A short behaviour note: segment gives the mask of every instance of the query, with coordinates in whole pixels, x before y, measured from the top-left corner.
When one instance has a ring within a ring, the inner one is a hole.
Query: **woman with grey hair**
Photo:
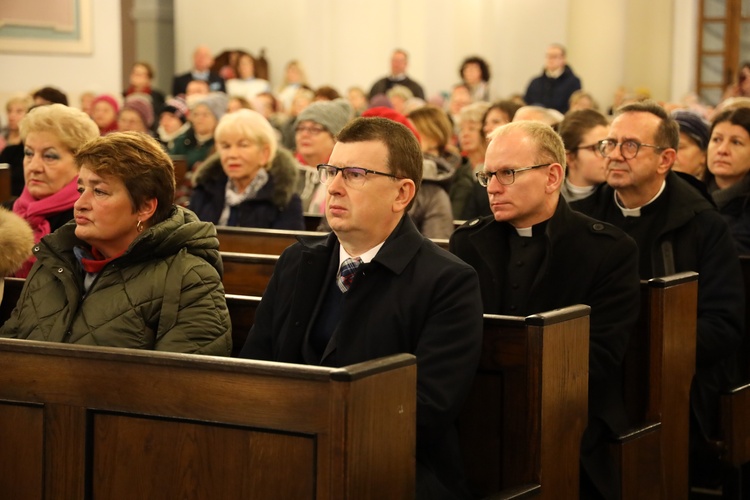
[[[304,229],[301,198],[295,192],[297,180],[297,163],[289,152],[278,148],[276,133],[268,121],[256,111],[242,109],[223,116],[216,128],[215,141],[218,153],[205,161],[196,172],[194,189],[190,201],[190,207],[201,220],[220,225],[283,229]]]

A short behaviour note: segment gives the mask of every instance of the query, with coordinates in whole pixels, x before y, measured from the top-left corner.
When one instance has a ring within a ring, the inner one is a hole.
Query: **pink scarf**
[[[72,181],[56,193],[47,197],[37,200],[29,193],[28,189],[24,188],[22,194],[15,202],[13,206],[13,212],[25,219],[33,229],[36,243],[51,232],[51,227],[46,217],[71,209],[79,196],[77,189],[77,175]],[[32,256],[16,274],[16,277],[26,277],[36,258]]]

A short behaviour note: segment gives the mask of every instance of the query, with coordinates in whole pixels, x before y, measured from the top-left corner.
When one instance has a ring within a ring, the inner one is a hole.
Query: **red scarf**
[[[122,254],[109,258],[105,258],[95,247],[91,247],[91,255],[94,259],[82,258],[81,261],[81,265],[86,272],[92,274],[98,274],[105,266],[107,264],[113,260],[121,256]]]
[[[34,230],[35,244],[51,232],[51,227],[46,217],[71,209],[79,196],[77,189],[77,175],[72,181],[56,193],[47,197],[37,200],[29,193],[28,189],[24,188],[22,194],[15,202],[13,206],[13,212],[25,219]],[[21,278],[25,278],[37,258],[31,256],[15,276]]]
[[[124,94],[127,96],[134,93],[144,93],[150,95],[151,95],[151,88],[150,86],[146,86],[145,88],[140,90],[135,88],[133,85],[130,85]]]

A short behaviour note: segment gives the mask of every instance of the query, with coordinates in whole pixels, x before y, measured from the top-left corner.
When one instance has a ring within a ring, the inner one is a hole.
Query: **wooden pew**
[[[745,322],[746,331],[741,346],[737,353],[737,363],[739,370],[740,384],[721,396],[720,423],[720,434],[717,438],[716,444],[727,467],[724,484],[724,498],[728,499],[737,500],[750,497],[750,255],[742,255],[740,261],[746,293]]]
[[[230,315],[232,326],[233,356],[236,356],[243,347],[248,334],[254,323],[257,307],[262,297],[256,296],[247,296],[231,294],[226,294],[227,307]]]
[[[482,360],[471,394],[461,417],[460,431],[467,472],[473,490],[479,493],[499,495],[493,498],[524,498],[546,494],[541,498],[578,498],[578,470],[580,438],[586,424],[588,352],[588,306],[575,306],[523,318],[486,315]],[[227,304],[232,320],[235,353],[241,348],[252,325],[260,298],[227,294]],[[10,285],[19,295],[24,280],[9,280]]]
[[[499,499],[534,497],[564,499],[578,499],[578,469],[581,436],[587,420],[588,341],[588,314],[591,309],[586,306],[575,306],[526,317],[485,315],[483,348],[480,366],[467,402],[461,414],[459,427],[467,477],[474,493]],[[260,298],[227,295],[227,303],[232,319],[234,349],[242,349]]]
[[[641,312],[635,332],[633,332],[623,364],[624,400],[633,430],[616,441],[613,451],[620,464],[623,500],[648,498],[653,499],[688,498],[688,443],[689,437],[690,387],[695,369],[695,359],[697,316],[697,273],[688,272],[641,282]]]
[[[579,463],[581,437],[587,421],[589,307],[580,305],[525,317],[485,315],[483,348],[479,369],[459,420],[459,430],[468,483],[476,497],[513,498],[578,499]]]
[[[327,234],[321,232],[254,228],[222,226],[216,226],[217,236],[219,240],[219,247],[222,252],[229,252],[262,254],[279,255],[289,246],[295,243],[298,237],[311,236],[323,236]]]
[[[171,155],[170,157],[172,161],[174,167],[175,181],[177,187],[181,186],[184,183],[187,170],[187,166],[186,157],[183,155]]]
[[[0,164],[0,204],[10,200],[12,195],[11,173],[9,164]]]
[[[275,229],[216,226],[221,252],[249,253],[275,255],[279,255],[288,247],[296,242],[299,237],[312,236],[324,236],[329,233],[310,231],[286,230]],[[448,250],[448,239],[433,239],[432,241],[442,248]]]
[[[3,498],[93,498],[100,500],[128,498],[297,499],[413,499],[416,416],[416,368],[414,356],[403,354],[342,368],[328,368],[169,353],[0,339],[0,470],[0,490]]]
[[[275,265],[278,259],[278,255],[271,255],[225,252],[221,252],[224,269],[223,281],[226,294],[253,295],[262,295],[273,273]]]

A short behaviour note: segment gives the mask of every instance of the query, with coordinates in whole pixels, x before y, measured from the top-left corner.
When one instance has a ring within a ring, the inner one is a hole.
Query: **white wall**
[[[67,93],[71,105],[79,105],[79,95],[85,91],[104,92],[120,92],[122,84],[121,63],[120,5],[118,1],[108,0],[92,1],[93,39],[92,54],[80,55],[36,54],[8,54],[0,53],[0,66],[3,76],[0,80],[0,102],[4,102],[10,95],[21,92],[32,92],[41,87],[54,86]]]
[[[635,6],[628,0],[389,0],[251,0],[218,0],[212,3],[201,0],[174,0],[175,70],[181,72],[189,68],[193,47],[203,42],[217,52],[229,48],[245,48],[255,53],[265,46],[275,86],[280,83],[284,64],[295,57],[305,63],[312,85],[332,84],[341,91],[352,85],[369,86],[388,71],[390,53],[395,46],[405,48],[411,55],[409,73],[424,85],[429,95],[447,90],[458,81],[458,66],[465,55],[477,54],[487,59],[492,68],[492,89],[497,98],[524,91],[529,80],[541,71],[544,49],[549,42],[562,42],[568,46],[568,61],[604,107],[608,106],[616,87],[622,84],[650,87],[656,99],[678,100],[694,86],[698,0],[635,0]],[[52,84],[65,90],[75,105],[82,91],[119,92],[122,83],[121,66],[120,5],[116,0],[92,1],[94,27],[93,54],[78,56],[0,54],[0,103],[12,94]],[[639,10],[648,6],[649,17]]]
[[[428,95],[447,90],[459,80],[458,67],[465,56],[477,54],[487,59],[491,66],[493,90],[497,96],[523,91],[530,78],[541,71],[544,49],[549,42],[566,41],[567,0],[383,0],[376,2],[369,0],[288,0],[266,1],[223,0],[220,10],[202,0],[175,0],[176,71],[185,71],[190,67],[192,48],[203,42],[216,52],[241,47],[255,54],[265,46],[274,87],[280,84],[284,65],[289,59],[299,58],[305,66],[312,85],[332,84],[341,91],[352,85],[360,85],[368,90],[373,82],[388,72],[391,51],[398,46],[410,53],[409,74],[426,87]]]

